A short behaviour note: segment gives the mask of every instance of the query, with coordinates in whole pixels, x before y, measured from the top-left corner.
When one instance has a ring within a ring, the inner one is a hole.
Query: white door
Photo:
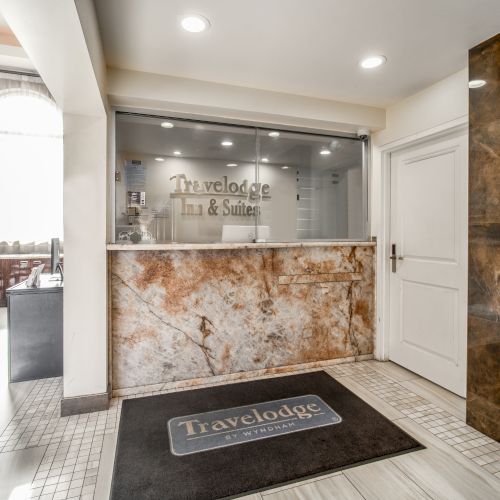
[[[391,360],[463,397],[466,392],[466,329],[467,305],[467,134],[464,132],[391,154],[391,209],[390,232],[391,257],[390,266],[390,335],[389,356]]]

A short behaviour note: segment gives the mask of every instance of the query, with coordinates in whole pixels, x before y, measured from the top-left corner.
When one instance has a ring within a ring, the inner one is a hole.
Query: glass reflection
[[[292,241],[312,239],[363,239],[363,192],[362,143],[358,140],[206,123],[184,120],[118,113],[116,120],[116,240],[122,242],[162,243],[166,242],[199,243],[269,241]]]

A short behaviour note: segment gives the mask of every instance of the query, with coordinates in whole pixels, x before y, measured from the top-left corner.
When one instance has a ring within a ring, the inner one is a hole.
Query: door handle
[[[404,257],[400,255],[401,256],[396,256],[396,244],[393,243],[391,246],[391,254],[389,257],[392,263],[391,270],[394,274],[396,271],[396,261],[399,260],[404,260]]]

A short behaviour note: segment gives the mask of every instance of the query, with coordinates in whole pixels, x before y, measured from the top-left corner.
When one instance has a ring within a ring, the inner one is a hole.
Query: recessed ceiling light
[[[262,162],[267,163],[269,162],[269,159],[266,157],[265,157],[261,159]]]
[[[386,63],[387,59],[385,56],[381,55],[376,55],[378,56],[372,56],[362,59],[359,64],[364,69],[373,69],[378,67]]]
[[[289,167],[285,165],[285,166],[280,167],[285,170],[288,169],[289,169]]]
[[[473,89],[482,87],[483,86],[486,84],[486,81],[481,79],[476,79],[478,80],[473,80],[469,81],[469,88]]]
[[[229,163],[225,166],[232,168],[232,167],[236,167],[238,166],[237,163]]]
[[[166,128],[173,128],[174,126],[174,124],[170,122],[164,121],[165,122],[161,122],[161,127]]]
[[[331,151],[327,149],[322,149],[320,152],[321,155],[330,155],[331,153]]]
[[[178,150],[177,150],[173,152],[174,155],[179,156],[183,153],[182,152]]]
[[[225,140],[221,142],[221,145],[225,147],[229,147],[233,145],[233,142],[229,140]]]
[[[280,136],[280,132],[276,131],[272,131],[268,133],[268,136],[271,137],[275,138]]]
[[[200,15],[194,14],[184,16],[181,20],[181,25],[183,29],[189,32],[193,33],[197,33],[202,32],[209,28],[210,24],[208,20],[204,17]]]
[[[159,162],[163,162],[166,160],[162,157],[157,157],[156,156],[155,161]]]

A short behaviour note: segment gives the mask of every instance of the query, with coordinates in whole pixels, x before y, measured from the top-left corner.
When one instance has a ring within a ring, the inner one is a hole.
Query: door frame
[[[427,130],[375,148],[375,155],[379,153],[380,161],[380,197],[375,207],[379,214],[379,228],[377,241],[376,274],[377,278],[376,283],[376,326],[376,332],[374,356],[377,360],[385,361],[389,360],[390,322],[390,267],[389,263],[390,247],[390,217],[391,179],[390,175],[391,163],[391,154],[400,150],[419,145],[454,134],[468,132],[468,115]]]

